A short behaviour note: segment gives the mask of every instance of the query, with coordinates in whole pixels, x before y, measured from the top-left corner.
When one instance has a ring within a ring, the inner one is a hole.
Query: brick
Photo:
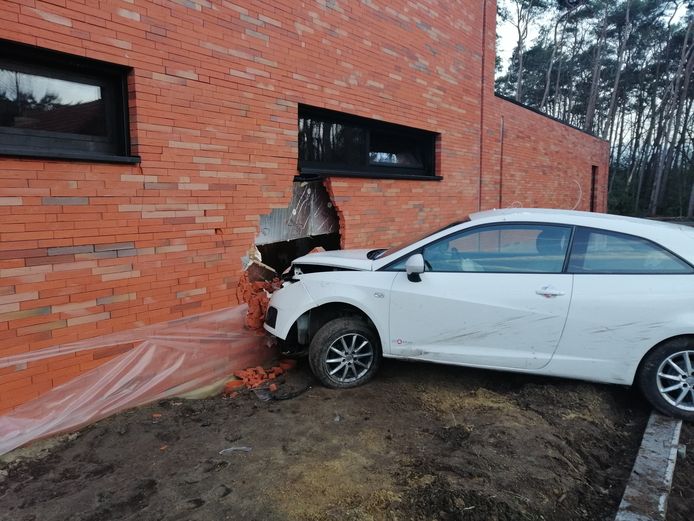
[[[34,333],[39,333],[49,331],[60,328],[66,327],[67,323],[64,319],[56,321],[38,324],[31,326],[17,328],[17,335],[20,336],[26,335]]]
[[[47,248],[47,256],[61,255],[65,255],[83,253],[90,253],[94,251],[94,245],[84,245],[82,246],[75,246],[63,247]]]
[[[99,244],[94,246],[94,251],[99,252],[115,250],[128,250],[134,248],[134,242],[123,242],[121,243]]]
[[[96,300],[96,303],[99,305],[109,304],[129,301],[134,299],[137,293],[125,293],[127,294],[111,295],[113,296],[102,297]]]
[[[47,205],[74,206],[83,206],[89,204],[89,197],[42,197],[42,204]]]
[[[89,315],[68,319],[67,322],[68,326],[72,326],[76,325],[89,323],[96,322],[110,318],[110,314],[111,313],[107,312],[100,313]]]
[[[94,299],[85,301],[77,302],[71,302],[67,304],[52,306],[52,313],[69,313],[74,311],[96,306],[98,302]]]
[[[34,291],[32,292],[27,292],[15,294],[11,294],[3,296],[0,296],[0,304],[15,303],[33,300],[38,298],[38,292]]]
[[[194,289],[185,291],[180,291],[176,293],[176,298],[183,298],[193,296],[202,295],[206,293],[207,292],[207,288],[196,288],[198,289]]]
[[[22,198],[20,197],[0,197],[0,206],[21,206],[23,202]]]
[[[155,253],[159,254],[185,251],[187,249],[185,245],[173,245],[171,246],[166,246],[156,247],[155,249]]]
[[[51,310],[51,306],[44,307],[40,307],[21,311],[16,311],[8,313],[0,313],[0,322],[5,321],[17,320],[30,317],[41,316],[50,314]]]
[[[0,251],[0,260],[9,259],[21,259],[46,256],[47,252],[46,248],[33,248],[35,249],[12,250],[8,250]]]

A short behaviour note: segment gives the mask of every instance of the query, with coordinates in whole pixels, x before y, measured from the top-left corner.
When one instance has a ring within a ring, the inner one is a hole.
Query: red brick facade
[[[329,178],[326,184],[340,215],[343,247],[382,245],[482,208],[516,205],[590,209],[592,165],[598,168],[594,209],[604,211],[608,144],[493,96],[495,2],[311,0],[307,1],[145,0],[139,1],[5,0],[0,3],[1,38],[132,67],[128,80],[132,153],[142,158],[138,165],[0,158],[0,358],[235,304],[242,257],[257,236],[260,215],[287,206],[297,168],[297,106],[301,103],[438,132],[437,171],[442,181]],[[84,353],[0,369],[0,414],[107,359],[115,353]]]

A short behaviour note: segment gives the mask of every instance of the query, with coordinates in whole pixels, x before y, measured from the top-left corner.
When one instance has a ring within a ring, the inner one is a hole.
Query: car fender
[[[390,301],[390,287],[396,274],[392,272],[366,272],[362,282],[355,277],[354,283],[346,283],[342,281],[332,280],[328,277],[323,277],[312,279],[308,277],[302,281],[305,285],[307,291],[314,303],[315,308],[323,305],[340,303],[352,306],[360,310],[374,325],[380,338],[383,354],[390,353],[388,338],[389,326],[388,322]]]
[[[265,322],[264,329],[280,339],[286,339],[291,328],[298,318],[307,311],[316,307],[316,303],[306,289],[305,285],[300,281],[287,284],[273,293],[271,298],[270,305],[275,308],[278,312],[274,327]]]
[[[301,280],[287,285],[273,293],[270,305],[278,309],[278,316],[274,328],[265,323],[263,328],[280,339],[286,339],[292,327],[300,317],[309,311],[323,305],[330,304],[346,304],[354,307],[362,312],[375,326],[380,339],[384,354],[389,353],[388,334],[389,288],[375,288],[371,286],[348,284],[304,275]],[[380,276],[375,278],[392,280],[394,273],[389,273],[386,277]]]

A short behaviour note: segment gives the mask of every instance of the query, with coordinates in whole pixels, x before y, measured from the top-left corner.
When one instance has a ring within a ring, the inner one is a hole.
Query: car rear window
[[[646,239],[610,231],[578,228],[573,243],[569,266],[569,271],[575,273],[590,273],[597,274],[610,273],[633,274],[686,274],[694,271],[691,266],[664,248]]]

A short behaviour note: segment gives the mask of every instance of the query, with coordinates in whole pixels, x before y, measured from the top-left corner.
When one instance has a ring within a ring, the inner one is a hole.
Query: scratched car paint
[[[324,385],[339,388],[351,387],[365,383],[376,374],[382,357],[397,358],[573,378],[608,383],[639,386],[653,406],[665,413],[694,419],[694,229],[673,224],[594,213],[541,209],[511,209],[482,212],[395,248],[329,251],[296,258],[281,289],[273,294],[264,328],[281,340],[286,350],[308,351],[311,368]]]

